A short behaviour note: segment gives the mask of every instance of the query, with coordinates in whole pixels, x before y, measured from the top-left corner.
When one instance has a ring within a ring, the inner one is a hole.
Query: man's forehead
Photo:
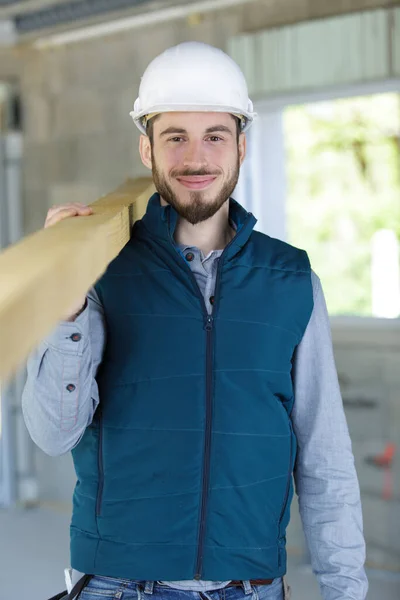
[[[157,115],[155,122],[158,131],[160,131],[166,127],[175,126],[179,128],[188,130],[193,129],[202,129],[206,130],[215,126],[222,125],[234,130],[235,128],[235,117],[228,113],[194,112],[171,112]]]

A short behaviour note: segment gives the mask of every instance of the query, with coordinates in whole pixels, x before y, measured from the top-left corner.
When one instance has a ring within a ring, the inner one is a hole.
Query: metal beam
[[[116,10],[120,10],[131,9],[148,3],[148,0],[86,0],[82,2],[73,1],[48,7],[31,13],[16,15],[14,20],[17,31],[22,34],[63,25],[74,24],[88,18],[106,14]]]
[[[0,0],[0,19],[6,19],[14,17],[19,14],[24,14],[38,11],[50,6],[54,6],[64,4],[67,0]]]

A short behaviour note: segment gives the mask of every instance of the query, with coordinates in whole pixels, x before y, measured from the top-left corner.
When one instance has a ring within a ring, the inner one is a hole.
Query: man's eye
[[[223,141],[221,140],[223,139],[218,136],[211,136],[208,138],[212,141]]]
[[[173,141],[174,142],[178,141],[178,142],[182,140],[183,138],[179,136],[177,136],[170,138],[169,141]]]

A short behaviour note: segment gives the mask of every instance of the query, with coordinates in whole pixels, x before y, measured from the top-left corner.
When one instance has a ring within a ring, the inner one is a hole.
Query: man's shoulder
[[[277,238],[272,237],[259,231],[253,231],[252,236],[252,242],[257,252],[258,256],[262,257],[270,263],[271,268],[286,270],[291,270],[311,272],[311,267],[308,255],[306,251]]]

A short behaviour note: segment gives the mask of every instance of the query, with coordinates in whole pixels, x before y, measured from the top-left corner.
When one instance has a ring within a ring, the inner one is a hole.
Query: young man
[[[359,488],[334,363],[328,317],[320,282],[311,269],[305,252],[253,230],[256,219],[231,198],[246,151],[245,132],[255,117],[244,77],[237,65],[221,51],[203,44],[188,43],[169,49],[153,61],[144,74],[132,116],[142,133],[139,150],[144,165],[152,170],[157,192],[149,201],[146,214],[134,227],[130,241],[76,309],[30,357],[23,403],[25,419],[33,440],[46,452],[55,456],[72,450],[77,477],[71,532],[71,562],[76,590],[82,600],[94,600],[102,595],[129,600],[146,595],[159,599],[182,600],[200,598],[280,600],[287,597],[285,535],[295,479],[303,525],[315,573],[325,600],[363,600],[366,595],[365,556]],[[89,215],[91,211],[80,205],[66,205],[49,210],[46,227],[69,215]]]

